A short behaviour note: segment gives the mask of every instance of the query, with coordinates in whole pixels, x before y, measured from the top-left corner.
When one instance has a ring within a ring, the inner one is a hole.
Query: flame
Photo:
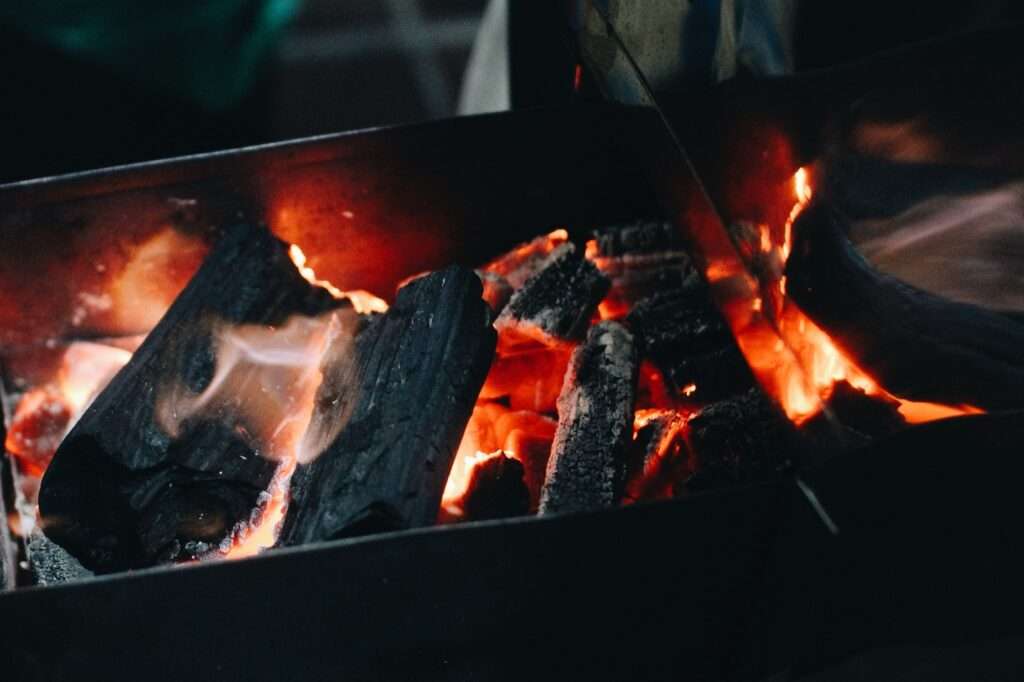
[[[301,248],[297,244],[292,244],[289,249],[289,256],[295,264],[302,277],[315,286],[323,288],[336,298],[350,300],[355,310],[360,314],[383,313],[388,310],[388,304],[382,299],[364,290],[358,290],[342,291],[327,280],[318,279],[313,268],[307,265],[307,258]]]
[[[785,223],[782,243],[767,250],[773,255],[777,251],[774,271],[777,277],[778,303],[769,312],[775,316],[774,329],[764,315],[762,298],[757,297],[746,312],[726,306],[725,313],[733,328],[739,345],[752,369],[766,388],[781,404],[788,417],[799,425],[822,410],[836,383],[844,381],[870,395],[886,397],[900,403],[899,410],[910,423],[920,423],[952,416],[982,412],[973,406],[952,406],[904,400],[889,393],[838,348],[831,338],[786,297],[786,279],[782,273],[791,251],[793,224],[813,197],[807,168],[799,168],[793,176],[792,186],[795,203]],[[706,273],[709,281],[717,281],[728,268],[712,263]],[[771,234],[765,226],[759,233],[761,252]]]
[[[261,505],[254,513],[248,524],[243,525],[235,531],[222,552],[222,556],[227,559],[236,559],[254,556],[276,543],[281,524],[287,510],[289,485],[296,466],[296,460],[292,458],[282,462],[276,471],[267,491],[263,494],[264,500]]]

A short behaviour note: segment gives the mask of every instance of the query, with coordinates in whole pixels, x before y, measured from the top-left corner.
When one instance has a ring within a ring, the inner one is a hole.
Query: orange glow
[[[287,510],[289,483],[296,466],[295,459],[290,459],[281,463],[275,473],[268,490],[264,493],[265,501],[255,513],[250,523],[237,529],[230,540],[230,546],[223,553],[223,558],[236,559],[253,556],[268,548],[272,547],[276,542],[281,523]]]
[[[360,314],[377,313],[383,313],[387,311],[388,305],[384,300],[364,290],[342,291],[326,280],[318,279],[313,269],[306,265],[307,259],[301,248],[297,244],[292,244],[289,249],[289,255],[304,279],[316,286],[323,288],[336,298],[340,299],[345,298],[350,300],[355,310]]]
[[[774,326],[764,317],[762,298],[755,297],[747,311],[726,305],[724,312],[735,334],[738,344],[752,369],[766,390],[778,400],[789,418],[799,425],[820,411],[836,383],[844,381],[870,395],[887,397],[900,403],[899,411],[911,423],[919,423],[952,416],[981,412],[972,406],[950,406],[904,400],[885,391],[876,380],[861,369],[837,347],[831,338],[786,297],[786,278],[781,274],[791,251],[793,224],[813,196],[807,169],[801,168],[794,173],[792,186],[795,203],[785,223],[783,243],[766,250],[778,252],[778,279],[771,289],[777,288],[781,295],[776,307],[769,311],[774,317]],[[723,267],[712,264],[707,273],[709,281],[721,280]],[[765,227],[759,234],[761,252],[771,232]]]

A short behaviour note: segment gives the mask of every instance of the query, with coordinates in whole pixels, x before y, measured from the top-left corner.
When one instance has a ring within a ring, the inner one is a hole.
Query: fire
[[[763,304],[761,297],[755,298],[750,311],[742,313],[726,308],[726,315],[734,329],[738,343],[752,369],[772,395],[778,399],[789,418],[799,425],[822,410],[836,383],[844,381],[870,395],[882,396],[898,401],[900,413],[911,423],[919,423],[952,416],[981,412],[972,406],[951,406],[904,400],[887,392],[875,379],[861,369],[837,347],[831,338],[786,297],[786,279],[782,273],[791,250],[793,225],[813,196],[807,169],[801,168],[794,174],[792,184],[795,203],[785,223],[782,243],[767,250],[778,252],[777,281],[776,286],[780,294],[777,306],[773,308],[775,323],[774,328],[762,313]],[[721,278],[726,267],[713,264],[707,270],[708,279],[713,282]],[[760,233],[761,252],[770,234],[765,227]]]
[[[340,299],[344,298],[350,300],[355,310],[360,314],[383,313],[388,310],[388,304],[382,299],[364,290],[342,291],[327,280],[318,279],[313,268],[307,265],[307,258],[301,248],[297,244],[292,244],[289,249],[289,255],[304,279],[314,285],[325,289],[334,297]]]
[[[264,494],[265,500],[260,509],[255,511],[249,523],[236,531],[227,543],[227,548],[222,551],[223,558],[236,559],[253,556],[274,545],[287,509],[289,484],[296,467],[296,460],[292,458],[282,462],[276,471],[268,489]]]

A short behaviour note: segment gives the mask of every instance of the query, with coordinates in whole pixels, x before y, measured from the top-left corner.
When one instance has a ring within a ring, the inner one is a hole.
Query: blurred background
[[[111,165],[371,126],[436,119],[453,115],[470,52],[487,0],[181,0],[169,4],[138,0],[98,0],[23,2],[16,0],[0,6],[0,40],[6,54],[0,65],[5,94],[0,104],[4,125],[0,127],[0,183]]]

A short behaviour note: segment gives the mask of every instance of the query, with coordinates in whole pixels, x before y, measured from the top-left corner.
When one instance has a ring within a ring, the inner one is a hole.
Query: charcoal
[[[395,304],[357,336],[340,372],[326,367],[307,441],[327,440],[318,457],[297,467],[290,484],[290,502],[278,544],[293,545],[431,524],[437,516],[441,498],[454,457],[493,356],[496,341],[478,277],[468,269],[452,267],[415,280],[399,290]],[[318,431],[329,428],[337,413],[344,413],[345,425],[333,436],[321,436]]]
[[[670,389],[677,393],[686,391],[693,400],[712,401],[740,393],[754,385],[754,379],[725,322],[709,300],[705,290],[682,290],[661,292],[637,304],[625,320],[636,334],[642,358],[651,360],[662,372]]]
[[[39,502],[43,531],[91,571],[103,573],[192,558],[198,543],[210,543],[213,531],[221,532],[248,517],[274,473],[277,464],[258,455],[231,425],[202,420],[187,421],[174,439],[158,425],[155,413],[159,392],[168,385],[183,384],[198,392],[211,381],[215,367],[212,327],[213,323],[278,325],[294,314],[312,316],[347,304],[303,279],[288,255],[288,247],[264,228],[240,225],[227,230],[208,258],[126,365],[85,412],[58,449],[42,481]],[[196,515],[206,513],[218,515],[215,525],[194,523]]]
[[[569,235],[563,230],[556,230],[548,234],[539,236],[528,242],[521,244],[483,266],[480,271],[499,276],[511,286],[513,290],[518,290],[543,267],[550,253],[567,241]]]
[[[970,404],[987,410],[1024,407],[1024,325],[1008,316],[935,296],[873,269],[846,238],[848,227],[841,216],[827,204],[812,204],[801,213],[793,227],[793,249],[786,266],[787,294],[841,349],[891,393],[902,398],[955,405]]]
[[[527,515],[529,507],[529,493],[524,478],[524,468],[522,463],[502,453],[488,458],[476,465],[472,471],[461,505],[465,521],[475,521]]]
[[[869,444],[874,439],[890,435],[906,427],[907,422],[898,409],[899,402],[881,395],[869,395],[845,381],[836,382],[823,409],[800,425],[800,431],[821,454],[830,456]]]
[[[767,479],[786,468],[794,454],[798,442],[792,425],[778,409],[755,387],[743,394],[708,405],[688,420],[689,444],[697,472],[681,486],[685,491],[692,492]]]
[[[36,528],[29,537],[26,548],[27,559],[32,571],[33,580],[36,585],[47,586],[61,584],[93,577],[93,573],[81,565],[78,561],[59,545],[48,538]]]
[[[634,502],[671,497],[673,483],[684,480],[689,472],[688,453],[684,439],[686,420],[683,415],[673,410],[658,410],[644,420],[636,431],[635,437],[629,448],[625,490],[623,497],[624,502]]]
[[[619,503],[625,476],[626,451],[632,437],[633,415],[636,390],[638,359],[633,335],[622,325],[613,321],[604,321],[592,327],[583,343],[574,351],[558,403],[559,419],[539,506],[539,513],[584,511],[611,507]]]
[[[4,523],[0,530],[0,592],[13,588],[15,584],[16,568],[17,547],[9,532],[8,524]],[[4,511],[5,519],[9,512],[6,504],[4,486],[0,486],[0,510]],[[3,474],[3,467],[0,467],[0,474]],[[0,428],[0,435],[4,434]]]
[[[495,322],[495,327],[502,336],[502,344],[514,345],[523,341],[535,341],[554,344],[577,341],[585,332],[598,304],[608,290],[609,282],[594,265],[578,254],[573,244],[566,243],[556,249],[548,256],[542,269],[525,283],[513,296]]]
[[[627,224],[608,226],[594,230],[593,234],[597,249],[596,256],[613,257],[629,254],[645,254],[670,251],[679,251],[682,246],[678,231],[671,223],[663,221],[638,221]]]

